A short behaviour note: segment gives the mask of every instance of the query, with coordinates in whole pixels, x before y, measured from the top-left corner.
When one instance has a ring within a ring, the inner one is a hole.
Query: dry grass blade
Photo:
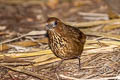
[[[86,22],[74,23],[76,22],[65,22],[66,24],[71,25],[77,27],[81,27],[85,28],[94,27],[98,25],[104,24],[108,24],[113,23],[120,22],[120,19],[116,19],[112,20],[108,20],[102,21],[104,20],[100,21],[96,21]]]
[[[108,15],[107,14],[97,13],[90,13],[82,12],[77,13],[84,16],[89,16],[102,17],[108,17]]]
[[[26,66],[31,65],[31,63],[0,63],[0,66]]]
[[[0,43],[0,45],[10,42],[17,40],[26,36],[28,35],[25,34],[21,36],[10,40],[5,41]]]
[[[91,36],[95,36],[102,37],[108,39],[119,40],[120,42],[120,35],[115,35],[108,33],[110,34],[104,33],[102,33],[90,31],[85,31],[86,35]]]
[[[23,41],[23,42],[15,42],[15,43],[12,43],[12,45],[18,45],[18,46],[29,47],[29,46],[34,46],[37,45],[38,43],[48,43],[48,38],[44,38],[36,41],[36,42],[33,42],[33,41]],[[109,34],[110,36],[108,36],[107,34],[98,34],[97,32],[96,35],[94,34],[93,35],[95,35],[95,36],[102,36],[106,38],[110,38],[110,39],[117,39],[118,40],[120,39],[120,36],[119,35],[111,35]],[[0,51],[3,51],[12,48],[8,46],[7,44],[2,44],[2,45],[0,45]],[[111,43],[110,41],[109,42],[108,41],[102,41],[103,43],[109,44],[110,42],[111,44],[113,43],[114,44],[114,42]],[[89,41],[89,40],[87,40],[87,43],[95,42],[95,43],[98,43],[97,41],[92,41],[91,40]],[[119,42],[116,41],[115,44],[119,44]],[[87,32],[89,34],[90,32]],[[92,34],[91,34],[92,35]]]
[[[105,53],[112,52],[114,48],[115,48],[119,47],[115,45],[111,45],[111,46],[99,48],[98,49],[94,49],[85,51],[84,52],[88,54],[93,53]]]
[[[46,34],[46,31],[32,31],[28,33],[20,36],[13,39],[1,42],[0,45],[10,42],[20,39],[26,36],[30,36],[31,34],[31,36],[40,35]]]
[[[87,60],[82,63],[84,66],[90,65],[88,64],[90,63],[100,59],[108,54],[102,55],[104,54],[96,54],[94,55]]]
[[[99,78],[95,79],[97,78],[93,79],[95,78],[89,79],[83,79],[72,77],[66,76],[62,74],[60,74],[60,77],[64,79],[71,80],[119,80],[120,78],[120,76],[113,77],[103,78]],[[94,75],[89,75],[91,76],[95,76],[97,74],[92,74]]]
[[[37,56],[44,55],[48,54],[47,55],[53,52],[50,51],[52,50],[43,50],[41,51],[28,53],[19,53],[15,54],[17,53],[8,54],[2,53],[4,54],[0,54],[0,59],[4,59],[5,56],[13,58],[17,58],[26,57]],[[116,46],[112,46],[113,49],[113,47],[118,47]],[[102,48],[98,49],[96,50],[102,50],[100,49]],[[98,51],[94,52],[94,53],[98,53],[96,52]],[[109,47],[110,49],[111,47],[111,46]],[[108,50],[107,47],[106,50]],[[89,52],[88,51],[88,53],[89,53]]]
[[[7,57],[16,58],[21,58],[26,57],[39,56],[52,53],[51,50],[45,50],[36,52],[28,53],[19,53],[15,54],[17,53],[8,54],[2,53],[4,54],[0,54],[0,59],[4,59],[7,55]]]
[[[40,4],[41,2],[41,0],[32,0],[28,1],[24,0],[14,0],[8,1],[10,0],[2,1],[4,0],[0,1],[0,2],[10,4],[21,4],[25,3],[30,4]]]
[[[36,42],[30,41],[25,41],[12,43],[12,45],[16,45],[25,47],[34,46],[38,44],[39,43],[48,43],[48,39],[46,38],[42,38],[44,39],[37,40]],[[10,47],[6,44],[1,44],[0,47],[0,51],[2,51],[12,48]]]
[[[52,59],[52,58],[56,58],[54,54],[47,54],[42,56],[41,56],[33,60],[33,62],[37,62],[35,63],[46,61]]]
[[[103,27],[104,32],[105,31],[109,31],[120,28],[120,24],[109,24],[111,25],[107,25]]]
[[[119,76],[115,77],[103,78],[101,78],[97,79],[99,78],[95,79],[81,79],[73,77],[71,77],[60,74],[60,77],[64,78],[62,79],[73,80],[119,80],[120,79]],[[95,75],[95,74],[94,73],[94,75]]]
[[[87,61],[83,62],[83,64],[85,66],[89,65],[90,63],[94,62],[106,56],[110,55],[108,53],[113,52],[113,49],[117,47],[116,45],[112,45],[107,47],[98,48],[98,49],[87,50],[87,51],[85,51],[87,53],[86,55],[91,54],[91,53],[96,53],[95,55],[92,56],[90,59],[88,59]],[[98,54],[97,53],[98,53]],[[106,54],[105,54],[106,53]],[[104,55],[103,55],[104,54]]]
[[[119,46],[120,44],[120,42],[118,41],[111,41],[99,40],[101,44],[106,45],[115,45]],[[89,45],[90,44],[98,44],[98,41],[91,40],[87,40],[87,44]]]
[[[51,59],[46,61],[34,64],[34,66],[37,66],[40,65],[38,66],[43,65],[55,62],[60,60],[62,59],[56,58],[55,59]]]
[[[7,57],[14,58],[21,58],[26,57],[37,56],[41,56],[38,58],[33,60],[33,61],[38,62],[42,62],[43,60],[43,62],[53,58],[54,58],[56,57],[52,54],[50,53],[52,53],[51,50],[42,50],[42,51],[27,53],[19,53],[15,54],[17,53],[7,54],[3,53],[5,54],[0,54],[0,59],[4,59],[3,60]],[[97,50],[96,48],[91,50],[91,46],[89,50],[86,44],[85,49],[85,51],[83,52],[87,53],[82,55],[86,55],[95,53],[104,52],[105,53],[114,51],[113,50],[113,48],[119,47],[114,45],[113,45],[106,47],[107,46],[99,48],[99,46]],[[111,44],[113,43],[106,41],[105,43],[104,41],[102,42],[106,44],[107,42],[107,44],[111,43]],[[41,64],[49,63],[49,60],[48,62],[42,63],[38,63]],[[50,62],[53,62],[55,60],[51,61]],[[88,41],[88,43],[90,42],[92,41]],[[95,42],[94,40],[93,43]],[[93,44],[92,46],[94,46]]]

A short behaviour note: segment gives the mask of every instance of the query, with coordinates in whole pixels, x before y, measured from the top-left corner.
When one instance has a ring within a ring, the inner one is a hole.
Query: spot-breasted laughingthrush
[[[81,54],[83,51],[84,46],[86,39],[86,37],[84,33],[79,30],[79,29],[69,25],[64,24],[62,21],[57,18],[53,17],[49,17],[51,18],[48,18],[46,28],[47,26],[47,31],[49,43],[48,43],[50,47],[50,48],[55,55],[56,57],[57,55],[57,57],[62,59],[58,66],[59,67],[61,63],[65,60],[72,59],[76,59],[76,57],[79,61],[79,70],[80,68],[80,58]]]

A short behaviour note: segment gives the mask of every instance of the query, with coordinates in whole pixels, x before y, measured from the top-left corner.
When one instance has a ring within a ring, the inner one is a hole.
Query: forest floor
[[[85,80],[89,79],[94,80],[109,80],[120,79],[120,75],[119,77],[120,71],[120,53],[119,55],[120,49],[120,19],[112,19],[110,20],[107,13],[108,9],[107,5],[101,0],[67,0],[58,2],[58,0],[51,2],[53,0],[46,1],[32,0],[28,1],[24,0],[11,0],[11,3],[9,0],[3,1],[1,0],[0,3],[0,80]],[[50,17],[51,16],[57,17],[67,24],[77,27],[87,35],[87,41],[85,45],[84,51],[81,57],[81,69],[82,70],[78,71],[78,61],[77,59],[69,60],[65,61],[55,73],[54,70],[55,66],[59,63],[60,59],[56,58],[52,53],[49,48],[47,39],[45,35],[45,23],[48,17]]]

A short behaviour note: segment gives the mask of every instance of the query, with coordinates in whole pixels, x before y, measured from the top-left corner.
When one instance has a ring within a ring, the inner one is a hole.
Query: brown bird
[[[69,25],[64,24],[62,21],[57,18],[53,17],[49,17],[51,18],[48,18],[46,28],[47,26],[47,31],[49,43],[48,43],[52,51],[57,57],[62,59],[58,66],[57,67],[57,68],[61,65],[64,60],[72,59],[76,59],[76,57],[79,61],[79,71],[80,69],[80,58],[81,54],[83,51],[84,46],[86,39],[86,37],[84,33],[79,30],[79,29]]]

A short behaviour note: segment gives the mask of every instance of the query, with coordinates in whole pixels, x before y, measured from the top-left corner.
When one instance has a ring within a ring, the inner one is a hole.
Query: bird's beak
[[[46,30],[48,30],[54,27],[53,26],[52,24],[48,24],[47,22],[46,26]]]

